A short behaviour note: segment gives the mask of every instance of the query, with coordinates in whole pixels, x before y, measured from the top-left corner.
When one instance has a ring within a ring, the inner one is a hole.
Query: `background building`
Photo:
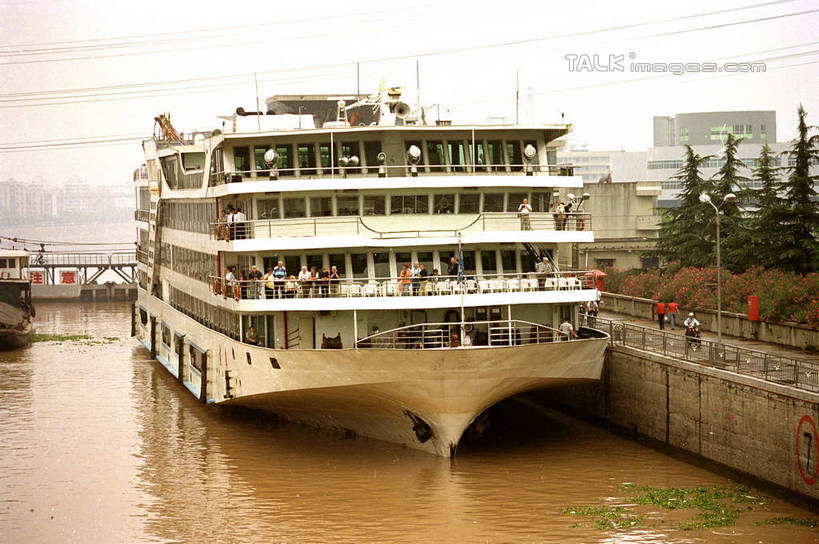
[[[653,120],[654,134],[653,142],[654,147],[686,145],[720,145],[729,133],[752,144],[776,143],[776,111],[729,111],[727,112],[708,112],[678,113],[675,117],[655,116]]]

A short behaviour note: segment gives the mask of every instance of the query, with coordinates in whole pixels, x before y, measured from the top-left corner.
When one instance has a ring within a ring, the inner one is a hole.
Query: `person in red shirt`
[[[656,313],[658,318],[660,331],[664,329],[664,321],[666,313],[666,305],[660,298],[656,308]]]
[[[675,329],[675,325],[676,317],[678,310],[678,306],[674,299],[672,298],[667,307],[671,327],[671,331]]]

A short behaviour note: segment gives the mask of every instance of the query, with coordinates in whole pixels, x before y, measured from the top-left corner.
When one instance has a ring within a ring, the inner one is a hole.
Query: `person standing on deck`
[[[664,330],[664,322],[666,314],[666,306],[662,299],[660,299],[656,307],[656,314],[658,319],[659,325],[659,330]]]
[[[524,198],[518,209],[518,215],[520,219],[520,226],[521,230],[532,230],[530,220],[530,213],[532,212],[532,208],[528,203],[528,199]]]
[[[564,318],[563,323],[559,326],[560,336],[560,340],[565,341],[569,341],[572,337],[577,338],[577,334],[575,332],[573,327],[568,318]]]
[[[283,263],[283,261],[279,260],[273,270],[274,285],[276,298],[282,298],[283,294],[285,281],[287,277],[287,273],[286,268]]]
[[[675,330],[676,317],[678,310],[678,306],[672,297],[668,305],[667,309],[669,317],[670,322],[671,330]]]
[[[457,277],[458,273],[458,262],[455,257],[451,257],[448,267],[447,271],[447,275],[453,278]]]
[[[256,265],[252,265],[251,270],[247,278],[249,282],[248,293],[249,298],[262,298],[262,281],[263,274],[258,270]]]
[[[421,274],[421,269],[418,262],[415,262],[411,269],[411,277],[412,293],[415,297],[419,294],[419,290],[421,281],[420,272]]]

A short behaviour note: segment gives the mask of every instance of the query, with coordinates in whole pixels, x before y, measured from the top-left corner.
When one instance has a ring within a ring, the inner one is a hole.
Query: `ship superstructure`
[[[177,135],[166,116],[159,117],[160,134],[144,142],[146,164],[135,173],[138,195],[139,296],[135,332],[156,358],[202,402],[258,407],[292,420],[396,442],[444,456],[452,455],[466,426],[491,405],[519,392],[575,380],[599,380],[606,335],[586,328],[580,339],[567,341],[558,328],[566,319],[578,325],[577,305],[599,298],[591,276],[571,265],[571,245],[593,241],[592,218],[582,211],[582,179],[555,162],[554,140],[572,130],[570,125],[426,125],[424,115],[403,103],[396,89],[385,89],[373,96],[272,96],[266,113],[239,110],[214,132]]]

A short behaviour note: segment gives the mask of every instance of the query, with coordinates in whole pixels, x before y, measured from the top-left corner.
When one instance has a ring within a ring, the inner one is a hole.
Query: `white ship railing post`
[[[353,312],[353,321],[354,343],[354,347],[357,348],[358,339],[357,326],[357,311],[354,307]]]

